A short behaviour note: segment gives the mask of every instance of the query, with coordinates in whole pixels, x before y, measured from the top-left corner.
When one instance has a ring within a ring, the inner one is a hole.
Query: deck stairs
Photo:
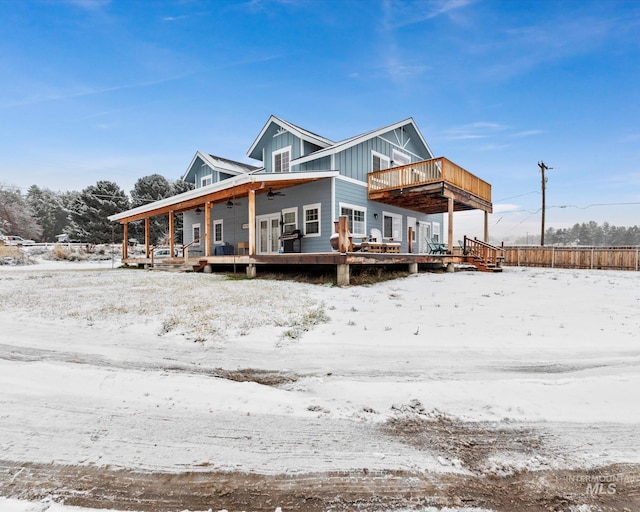
[[[502,272],[502,263],[504,259],[504,253],[502,249],[476,239],[470,239],[465,236],[462,249],[465,262],[477,268],[478,270],[486,272]]]

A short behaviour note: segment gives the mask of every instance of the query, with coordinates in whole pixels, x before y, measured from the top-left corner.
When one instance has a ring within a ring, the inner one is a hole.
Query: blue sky
[[[619,225],[640,224],[640,37],[640,1],[605,1],[371,0],[356,1],[308,0],[254,0],[250,1],[0,0],[0,182],[25,188],[34,183],[55,190],[80,190],[102,179],[113,180],[128,192],[139,177],[157,172],[173,180],[181,176],[197,150],[251,163],[245,153],[271,114],[337,141],[412,116],[436,155],[449,158],[492,184],[495,212],[489,221],[492,232],[506,238],[527,232],[538,233],[541,205],[539,160],[548,164],[547,226],[560,227],[591,220]],[[474,215],[460,214],[460,222],[475,221]]]

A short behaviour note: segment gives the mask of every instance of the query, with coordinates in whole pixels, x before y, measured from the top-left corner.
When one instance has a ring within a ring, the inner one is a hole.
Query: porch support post
[[[348,286],[350,283],[350,273],[349,264],[337,264],[337,286]]]
[[[123,238],[122,255],[122,259],[124,260],[128,258],[128,223],[126,222],[124,223],[123,224]]]
[[[145,220],[145,254],[148,259],[150,256],[150,219],[151,218],[147,217],[143,220]]]
[[[249,242],[249,256],[255,256],[256,252],[256,233],[255,198],[255,190],[248,190],[248,206]],[[255,267],[254,269],[254,277],[255,275]],[[247,267],[247,272],[249,269]]]
[[[408,270],[410,274],[417,274],[418,272],[418,264],[417,262],[413,262],[408,264],[409,268]]]
[[[204,221],[205,225],[204,229],[205,245],[205,257],[209,257],[211,254],[211,232],[210,234],[211,226],[211,201],[206,201],[204,208]]]
[[[348,216],[339,216],[338,225],[338,251],[342,254],[346,253],[349,249],[348,226]],[[347,269],[347,276],[348,274],[348,267]]]
[[[489,212],[485,210],[484,213],[484,242],[487,243],[489,242],[489,237],[488,218]]]
[[[454,200],[451,196],[448,199],[448,253],[451,254],[453,253],[453,222],[454,204]]]
[[[175,253],[174,248],[175,228],[175,224],[174,211],[170,211],[168,215],[169,215],[169,253],[172,257]]]

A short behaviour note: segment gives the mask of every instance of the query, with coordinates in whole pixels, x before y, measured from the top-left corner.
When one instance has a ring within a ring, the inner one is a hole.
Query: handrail
[[[464,235],[463,248],[463,254],[481,258],[486,264],[500,265],[504,258],[504,250],[487,243],[476,238],[471,239]]]
[[[189,243],[183,246],[183,254],[185,262],[185,264],[188,260],[189,248],[196,243],[198,243],[203,239],[206,241],[208,234],[206,233],[201,236],[193,240]]]
[[[491,198],[491,185],[458,165],[443,157],[431,159],[372,172],[368,174],[368,182],[369,192],[379,192],[401,188],[441,182],[446,182],[490,202]]]

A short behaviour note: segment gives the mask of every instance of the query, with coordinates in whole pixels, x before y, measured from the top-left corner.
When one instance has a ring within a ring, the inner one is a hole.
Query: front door
[[[431,236],[430,223],[426,222],[418,222],[418,230],[417,234],[418,242],[418,253],[429,253],[429,247],[427,241]]]
[[[279,252],[280,244],[280,213],[256,216],[258,238],[257,249],[257,254],[271,254]]]

